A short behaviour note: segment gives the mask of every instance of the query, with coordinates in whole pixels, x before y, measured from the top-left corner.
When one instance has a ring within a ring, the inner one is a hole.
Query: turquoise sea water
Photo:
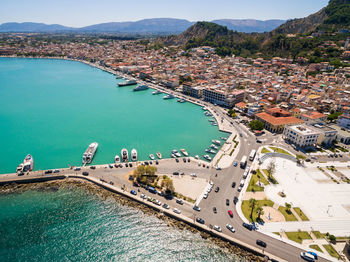
[[[99,142],[99,148],[92,164],[112,163],[116,154],[120,155],[121,149],[125,147],[129,150],[136,147],[140,159],[148,159],[149,154],[160,151],[164,157],[169,157],[172,149],[186,148],[192,156],[205,154],[204,149],[210,145],[212,139],[217,139],[228,134],[219,132],[217,127],[211,125],[200,107],[189,103],[177,103],[176,99],[168,100],[162,100],[163,95],[152,95],[152,88],[146,91],[136,92],[132,91],[133,86],[118,88],[117,84],[118,80],[111,74],[78,62],[46,59],[0,58],[0,169],[0,173],[14,172],[18,164],[22,162],[27,153],[33,154],[35,170],[60,167],[71,165],[80,165],[83,153],[91,142]]]
[[[73,189],[60,189],[56,191],[35,191],[31,190],[20,194],[0,195],[0,258],[1,262],[26,261],[44,262],[51,261],[170,261],[235,261],[235,256],[221,249],[207,240],[202,239],[199,234],[193,234],[186,230],[181,230],[169,227],[162,221],[152,216],[145,215],[137,209],[120,205],[112,199],[103,200],[79,188]]]

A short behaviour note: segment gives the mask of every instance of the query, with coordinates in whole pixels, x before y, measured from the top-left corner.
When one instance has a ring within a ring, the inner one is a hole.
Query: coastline
[[[112,197],[118,204],[123,205],[137,209],[147,216],[154,216],[160,219],[170,227],[176,228],[180,230],[186,230],[194,234],[199,234],[203,239],[207,239],[214,244],[222,248],[226,252],[232,253],[236,255],[238,260],[243,258],[247,261],[264,261],[264,257],[259,256],[252,253],[206,232],[200,230],[174,218],[170,217],[147,206],[119,194],[116,194],[88,181],[75,178],[66,178],[68,179],[24,184],[18,184],[14,183],[1,186],[0,189],[0,196],[11,194],[20,194],[30,190],[55,192],[62,188],[73,189],[81,189],[98,197],[102,201]]]

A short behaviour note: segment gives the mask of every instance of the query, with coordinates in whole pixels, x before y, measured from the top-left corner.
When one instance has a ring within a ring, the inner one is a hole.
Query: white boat
[[[166,100],[167,99],[171,99],[176,98],[171,94],[169,94],[165,96],[162,98]]]
[[[151,160],[154,160],[155,158],[153,154],[150,154],[149,156]]]
[[[156,154],[159,159],[162,159],[162,154],[159,152],[156,153]]]
[[[188,156],[188,152],[184,149],[180,149],[180,151],[181,151],[183,155],[187,157]]]
[[[203,157],[207,160],[209,160],[210,162],[211,158],[209,155],[204,155]]]
[[[152,94],[153,95],[161,94],[161,92],[157,90],[155,91],[153,91]]]
[[[212,122],[213,127],[214,126],[218,126],[217,122]]]
[[[116,162],[114,163],[120,163],[120,159],[119,155],[115,155],[114,161]]]
[[[209,146],[213,149],[218,150],[218,147],[216,145],[212,144]]]
[[[203,105],[202,110],[206,111],[208,109],[204,106]]]
[[[33,158],[29,153],[25,158],[23,162],[20,164],[19,165],[16,170],[17,173],[32,171],[33,170],[34,162]]]
[[[225,137],[220,137],[220,139],[226,141],[228,139]]]
[[[221,141],[217,140],[212,140],[212,144],[213,143],[217,145],[221,145]]]
[[[137,161],[137,150],[136,149],[132,149],[131,152],[131,160],[133,161]]]
[[[176,158],[176,157],[172,152],[171,156],[172,158]]]
[[[83,159],[82,162],[83,164],[87,164],[91,163],[97,149],[98,145],[98,143],[96,142],[94,142],[90,144],[86,150],[83,155]]]
[[[177,157],[181,157],[181,154],[176,150],[172,150],[172,154],[173,154]]]
[[[123,162],[127,162],[129,161],[129,157],[127,149],[123,148],[121,151],[121,159]]]
[[[199,155],[195,155],[195,159],[199,160],[200,159]]]
[[[214,154],[217,152],[212,149],[205,149],[205,152],[209,153]]]

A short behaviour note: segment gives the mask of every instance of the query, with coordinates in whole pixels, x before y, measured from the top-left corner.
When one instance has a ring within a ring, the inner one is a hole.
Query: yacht
[[[207,109],[204,105],[202,108],[205,112]]]
[[[185,101],[184,99],[178,99],[177,102],[182,103],[186,102]]]
[[[221,145],[221,142],[218,140],[212,140],[212,144],[213,143],[217,145]]]
[[[149,156],[151,160],[154,160],[155,158],[153,154],[150,154]]]
[[[209,146],[213,149],[218,150],[218,147],[216,145],[212,144]]]
[[[23,162],[20,164],[19,165],[16,170],[17,173],[32,171],[33,169],[34,162],[33,158],[29,153],[25,158]]]
[[[228,139],[225,137],[220,137],[220,139],[226,141]]]
[[[183,155],[187,157],[188,156],[188,152],[184,149],[180,149],[180,151],[181,151]]]
[[[115,163],[120,163],[120,156],[119,155],[115,155],[115,159],[114,157]]]
[[[166,100],[167,99],[171,99],[176,98],[171,94],[169,94],[165,96],[162,98]]]
[[[123,148],[121,151],[121,158],[123,162],[127,162],[129,161],[129,157],[127,149]]]
[[[159,152],[156,153],[156,154],[159,159],[162,159],[162,154]]]
[[[96,142],[94,142],[90,144],[86,150],[83,155],[83,159],[82,162],[85,166],[85,164],[89,164],[91,163],[97,149],[98,145],[98,143]]]
[[[204,155],[203,157],[207,160],[209,160],[210,162],[211,158],[209,155]]]
[[[127,81],[119,83],[118,84],[119,87],[133,85],[137,84],[138,83],[134,80],[127,80]]]
[[[157,90],[156,90],[152,92],[152,95],[156,95],[161,94],[161,92]]]
[[[138,86],[134,88],[133,87],[133,91],[141,91],[149,89],[149,87],[145,85],[141,85],[139,86]]]
[[[217,152],[212,149],[205,149],[205,152],[209,153],[214,154]]]
[[[116,75],[116,79],[122,79],[122,77],[118,75]]]
[[[172,154],[173,154],[177,157],[181,157],[181,154],[176,150],[172,150]]]
[[[212,122],[211,124],[214,126],[218,126],[217,122]]]
[[[171,156],[172,158],[176,158],[176,157],[172,152]]]
[[[136,149],[132,149],[131,152],[131,160],[133,161],[137,161],[137,150]]]

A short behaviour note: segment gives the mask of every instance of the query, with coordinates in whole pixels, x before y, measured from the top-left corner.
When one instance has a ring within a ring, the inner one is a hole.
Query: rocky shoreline
[[[195,234],[200,234],[201,238],[207,239],[227,252],[235,254],[239,258],[244,258],[245,261],[264,261],[264,258],[251,253],[237,246],[212,236],[205,232],[200,231],[195,228],[175,219],[169,217],[146,206],[118,194],[113,193],[89,182],[78,179],[69,178],[62,181],[50,181],[38,183],[20,184],[11,183],[0,187],[0,196],[9,194],[22,193],[29,190],[44,191],[57,191],[60,189],[69,189],[80,188],[100,198],[102,201],[112,197],[117,203],[141,210],[144,214],[157,217],[165,222],[169,226],[182,230],[187,230]]]

